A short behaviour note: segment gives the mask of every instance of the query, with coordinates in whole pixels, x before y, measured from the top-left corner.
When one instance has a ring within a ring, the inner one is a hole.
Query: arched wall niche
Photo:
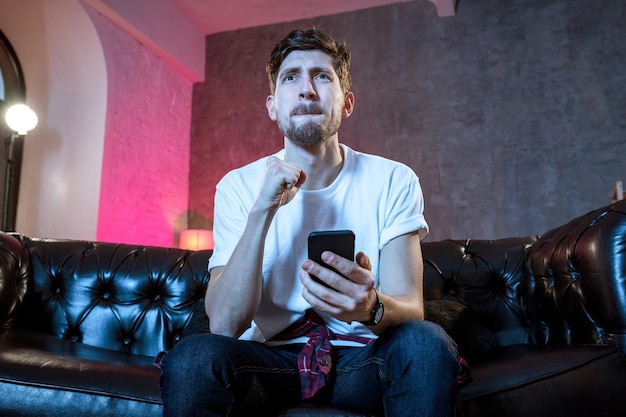
[[[30,236],[64,238],[94,239],[96,235],[107,97],[107,73],[101,43],[92,22],[80,1],[51,2],[46,0],[30,0],[26,1],[0,0],[0,28],[10,40],[22,66],[27,93],[26,102],[39,116],[39,125],[24,139],[19,196],[17,206],[16,231]]]

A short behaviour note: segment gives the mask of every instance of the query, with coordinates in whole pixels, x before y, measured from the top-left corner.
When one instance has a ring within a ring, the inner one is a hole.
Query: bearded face
[[[279,129],[283,135],[291,141],[302,146],[312,146],[320,144],[324,142],[337,133],[341,123],[340,112],[338,117],[336,111],[332,111],[326,114],[320,105],[316,103],[303,103],[295,108],[289,113],[289,117],[280,118],[277,120]]]
[[[343,117],[349,117],[353,107],[353,95],[342,91],[338,77],[334,70],[330,56],[320,51],[294,51],[287,56],[281,65],[278,75],[274,94],[270,95],[266,101],[267,110],[271,119],[277,122],[280,132],[292,143],[304,146],[315,146],[325,143],[331,138],[336,136]]]

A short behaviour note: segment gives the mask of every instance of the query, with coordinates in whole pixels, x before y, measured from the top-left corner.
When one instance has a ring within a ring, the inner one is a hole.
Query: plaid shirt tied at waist
[[[366,344],[372,343],[377,339],[346,335],[337,335],[328,328],[322,318],[313,309],[306,309],[304,318],[296,322],[271,339],[275,341],[289,340],[304,336],[309,338],[298,357],[298,365],[300,377],[302,398],[307,400],[311,398],[326,385],[332,366],[332,349],[331,340],[346,340]]]

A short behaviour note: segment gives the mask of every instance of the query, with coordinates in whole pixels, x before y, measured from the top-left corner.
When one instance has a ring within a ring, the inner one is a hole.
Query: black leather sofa
[[[452,240],[424,243],[426,318],[439,323],[456,339],[471,368],[471,380],[461,388],[459,402],[463,416],[546,416],[626,416],[626,363],[623,356],[626,343],[626,200],[593,211],[539,237],[492,240]],[[154,356],[190,333],[208,330],[202,299],[209,277],[205,269],[210,252],[95,242],[42,239],[0,233],[0,416],[161,416],[159,371],[153,364]],[[331,409],[312,404],[303,404],[283,411],[280,416],[368,416],[367,412]]]

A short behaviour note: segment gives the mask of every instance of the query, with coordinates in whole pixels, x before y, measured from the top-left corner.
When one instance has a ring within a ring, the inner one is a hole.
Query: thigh
[[[234,399],[231,415],[244,416],[277,414],[282,409],[301,401],[300,378],[297,366],[297,355],[302,350],[302,345],[297,345],[278,347],[269,347],[263,344],[253,342],[235,341],[234,348],[229,354],[230,357],[235,356],[231,372],[229,391],[233,393]]]
[[[378,415],[402,416],[407,415],[432,415],[427,408],[438,403],[445,403],[448,408],[450,404],[454,405],[455,378],[459,369],[455,344],[444,331],[434,324],[424,321],[410,321],[393,326],[385,332],[372,344],[361,348],[337,348],[336,377],[331,396],[331,403],[365,411]],[[449,415],[447,411],[437,415]]]
[[[254,415],[261,410],[269,414],[279,408],[279,404],[289,405],[300,400],[299,374],[296,365],[297,355],[302,346],[271,347],[255,342],[240,341],[232,338],[211,334],[199,334],[182,339],[163,359],[163,380],[166,397],[171,397],[184,386],[186,398],[182,398],[177,402],[181,408],[190,400],[197,403],[206,402],[202,407],[218,410],[214,413],[224,415],[227,409],[229,415]]]
[[[335,347],[336,364],[331,389],[327,392],[328,400],[333,405],[366,412],[377,415],[383,415],[383,397],[385,390],[385,384],[380,381],[380,370],[384,363],[384,359],[376,355],[375,343],[364,347]]]

